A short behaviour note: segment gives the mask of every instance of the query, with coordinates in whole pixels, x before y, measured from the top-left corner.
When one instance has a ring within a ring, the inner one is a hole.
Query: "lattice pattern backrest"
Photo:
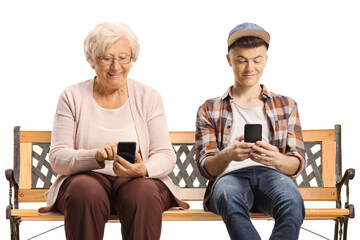
[[[176,154],[177,158],[175,169],[169,175],[173,182],[180,187],[206,187],[207,179],[202,177],[196,165],[195,158],[195,146],[193,143],[179,144],[174,143],[173,148]],[[305,142],[305,147],[307,162],[307,166],[303,172],[294,181],[298,187],[323,187],[322,174],[322,151],[321,142]],[[33,143],[32,160],[32,182],[31,184],[32,188],[49,188],[54,181],[57,175],[50,166],[48,159],[48,154],[50,147],[50,143]]]
[[[321,142],[305,142],[305,156],[307,160],[307,165],[304,171],[294,180],[295,184],[299,187],[323,187],[322,164],[322,146]]]
[[[52,169],[48,160],[48,153],[50,149],[50,143],[33,143],[32,156],[32,177],[31,188],[49,188],[55,180],[55,179],[57,175]]]
[[[195,158],[195,144],[179,144],[173,143],[173,148],[176,154],[177,158],[176,165],[172,173],[168,174],[172,180],[177,186],[184,187],[206,187],[207,181],[204,177],[202,177],[196,165]]]

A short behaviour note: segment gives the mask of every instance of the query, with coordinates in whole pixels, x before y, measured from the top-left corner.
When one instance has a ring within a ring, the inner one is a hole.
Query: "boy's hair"
[[[232,44],[228,47],[228,53],[234,47],[251,48],[255,48],[259,47],[263,45],[268,49],[269,45],[262,39],[257,37],[249,36],[245,36],[247,37],[242,37],[238,39]]]

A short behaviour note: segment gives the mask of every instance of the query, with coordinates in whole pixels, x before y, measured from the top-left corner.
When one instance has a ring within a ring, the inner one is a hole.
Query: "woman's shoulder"
[[[129,86],[131,86],[137,90],[140,90],[146,92],[146,91],[150,91],[157,92],[157,90],[150,86],[136,80],[129,78],[128,77],[128,82]]]
[[[86,80],[81,82],[76,83],[65,88],[64,91],[68,92],[81,91],[92,88],[93,86],[93,79],[88,79],[90,80]]]
[[[93,79],[88,79],[90,80],[83,81],[69,86],[64,89],[60,95],[60,97],[59,101],[66,102],[70,103],[70,102],[74,103],[78,103],[82,102],[84,98],[87,99],[89,95],[90,96],[92,95],[93,81]]]
[[[90,80],[83,81],[69,86],[64,89],[61,95],[71,96],[76,97],[78,97],[86,95],[86,92],[92,93],[93,83],[93,79],[88,79]]]
[[[155,97],[160,97],[160,95],[158,91],[154,88],[150,86],[135,80],[130,78],[128,78],[128,85],[130,94],[138,95],[139,96],[143,98],[147,98],[152,99]]]

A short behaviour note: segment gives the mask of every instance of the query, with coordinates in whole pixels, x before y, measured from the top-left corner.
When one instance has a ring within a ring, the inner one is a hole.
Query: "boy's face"
[[[256,48],[251,48],[233,47],[227,55],[227,59],[229,64],[233,70],[235,82],[235,86],[242,87],[251,87],[255,85],[260,84],[259,81],[265,68],[268,56],[267,55],[267,50],[265,46],[261,46]]]

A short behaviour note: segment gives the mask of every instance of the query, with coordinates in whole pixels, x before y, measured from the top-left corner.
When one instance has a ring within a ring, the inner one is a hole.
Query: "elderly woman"
[[[139,46],[136,36],[126,24],[107,22],[97,26],[85,39],[84,48],[87,60],[96,73],[94,78],[66,88],[60,96],[53,125],[50,159],[51,166],[58,175],[55,182],[46,194],[47,206],[38,210],[43,214],[56,211],[64,214],[65,222],[65,231],[67,239],[102,239],[106,222],[111,214],[117,214],[122,225],[122,239],[160,239],[162,212],[171,208],[189,208],[188,204],[179,200],[178,189],[168,176],[175,166],[176,157],[172,148],[168,132],[162,100],[157,91],[145,85],[127,77],[132,66],[132,62],[136,62],[139,52]],[[121,141],[136,141],[135,163],[131,163],[117,155],[117,144]]]

